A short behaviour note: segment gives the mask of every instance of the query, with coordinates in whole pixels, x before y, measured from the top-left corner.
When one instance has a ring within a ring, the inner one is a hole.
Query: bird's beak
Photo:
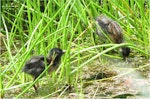
[[[67,50],[63,50],[63,55],[66,51]]]

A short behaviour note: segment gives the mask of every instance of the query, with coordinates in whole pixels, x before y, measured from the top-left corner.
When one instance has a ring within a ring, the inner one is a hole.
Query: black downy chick
[[[117,22],[111,19],[110,19],[103,15],[101,15],[97,17],[96,20],[96,31],[100,38],[105,40],[107,35],[110,39],[112,41],[117,44],[122,43],[123,41],[123,36],[121,28]],[[128,55],[129,57],[130,52],[130,48],[126,47],[122,47],[121,49],[121,53],[123,57],[124,60],[127,60]]]
[[[50,50],[49,55],[48,57],[42,56],[43,55],[39,56],[35,56],[33,57],[25,63],[25,65],[22,70],[24,72],[28,74],[29,74],[34,77],[34,78],[33,82],[45,69],[45,65],[46,66],[50,65],[48,69],[48,73],[49,72],[53,71],[57,69],[61,60],[61,56],[65,53],[64,51],[58,48],[54,48]],[[37,88],[35,85],[33,85],[34,89],[35,89],[36,93],[38,93]],[[46,65],[45,63],[46,60]]]
[[[124,60],[127,61],[128,61],[127,58],[129,56],[130,52],[130,48],[128,47],[122,47],[122,51],[121,52]]]

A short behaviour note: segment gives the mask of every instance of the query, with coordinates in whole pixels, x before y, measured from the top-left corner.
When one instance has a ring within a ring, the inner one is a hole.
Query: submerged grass
[[[29,89],[36,81],[32,83],[32,79],[28,76],[21,72],[21,69],[24,65],[25,61],[34,55],[38,55],[42,54],[46,56],[49,50],[54,47],[59,47],[67,51],[65,55],[63,56],[61,65],[60,66],[56,73],[60,72],[59,75],[51,75],[52,77],[47,83],[47,85],[55,85],[56,88],[51,89],[51,94],[40,96],[44,98],[52,96],[61,92],[60,97],[62,97],[65,93],[62,91],[65,89],[59,87],[69,84],[75,86],[76,93],[82,93],[82,88],[78,89],[77,85],[78,81],[83,82],[79,77],[82,73],[82,67],[87,66],[89,63],[103,55],[111,57],[117,57],[110,54],[105,54],[114,49],[118,48],[122,46],[129,46],[132,50],[133,56],[141,56],[145,56],[148,60],[150,53],[150,33],[149,27],[150,23],[149,10],[148,10],[150,5],[149,0],[93,0],[95,1],[87,0],[63,0],[59,1],[55,0],[37,0],[13,1],[5,0],[1,2],[2,6],[1,13],[1,26],[0,31],[7,37],[4,41],[4,48],[6,48],[6,52],[1,54],[5,54],[7,60],[8,60],[5,64],[0,66],[1,73],[0,80],[0,89],[1,97],[10,97],[7,94],[16,90],[19,89],[19,94],[17,93],[10,96],[15,97],[26,97],[23,95],[27,92],[30,92]],[[95,34],[95,29],[94,20],[96,16],[101,14],[105,14],[118,22],[121,26],[123,30],[124,36],[127,43],[119,44],[100,44],[98,36],[97,35],[94,41],[93,34]],[[104,46],[108,49],[102,50]],[[47,75],[46,78],[50,78]],[[38,82],[40,82],[45,79],[43,79]],[[95,45],[95,41],[97,45]]]

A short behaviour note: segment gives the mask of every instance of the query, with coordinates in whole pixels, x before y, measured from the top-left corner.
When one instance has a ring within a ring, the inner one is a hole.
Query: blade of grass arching
[[[98,54],[93,52],[89,54],[80,58],[82,60],[89,58],[93,56],[93,54]],[[70,62],[72,63],[69,64],[74,64],[78,62],[78,59],[76,59]]]
[[[118,44],[109,48],[108,48],[100,53],[99,53],[93,57],[83,63],[71,72],[71,74],[75,73],[77,71],[88,63],[93,60],[106,53],[116,48],[126,45],[129,45],[125,43],[123,44]]]
[[[149,55],[149,53],[144,50],[140,49],[135,45],[131,45],[133,46],[130,46],[130,48],[138,51],[138,52],[143,54],[143,55],[148,57]]]
[[[92,49],[103,47],[109,47],[119,45],[117,44],[101,44],[103,45],[99,45],[88,47],[89,48],[80,47],[80,49],[84,49],[77,52],[73,55],[70,57],[72,58],[79,54],[80,53],[91,50]],[[124,43],[123,46],[128,45],[130,45],[128,43]]]

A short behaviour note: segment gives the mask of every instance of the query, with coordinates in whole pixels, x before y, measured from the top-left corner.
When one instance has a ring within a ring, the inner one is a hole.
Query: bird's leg
[[[34,84],[33,86],[36,93],[38,94],[38,91],[36,85]],[[37,77],[34,77],[33,83],[35,81]]]

